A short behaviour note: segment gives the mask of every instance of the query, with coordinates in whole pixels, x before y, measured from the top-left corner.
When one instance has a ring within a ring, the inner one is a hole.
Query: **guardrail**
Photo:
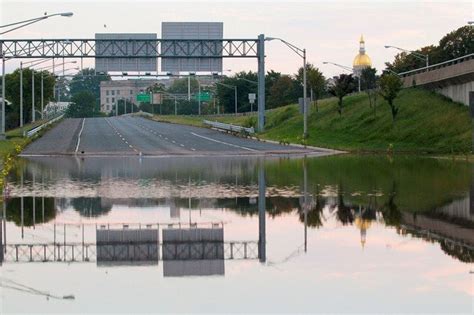
[[[254,128],[252,127],[248,128],[236,125],[228,124],[219,122],[215,122],[206,120],[203,120],[203,123],[212,127],[218,129],[226,131],[235,132],[240,133],[245,132],[249,134],[254,134],[255,132]]]
[[[41,130],[47,126],[63,118],[64,114],[62,114],[58,116],[52,119],[51,119],[45,123],[28,131],[25,135],[29,138],[33,136],[39,132]]]
[[[442,68],[463,62],[474,58],[474,53],[473,53],[453,59],[449,60],[439,63],[431,65],[427,67],[424,67],[404,72],[398,73],[399,76],[404,77],[411,75],[434,70]]]

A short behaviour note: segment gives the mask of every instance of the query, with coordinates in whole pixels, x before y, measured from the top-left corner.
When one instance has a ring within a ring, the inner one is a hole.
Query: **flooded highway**
[[[0,312],[68,312],[91,313],[114,312],[234,312],[353,312],[350,305],[358,304],[357,311],[364,313],[384,310],[388,312],[470,312],[474,295],[473,279],[474,243],[474,168],[472,164],[431,158],[339,155],[313,158],[255,157],[91,157],[23,157],[8,177],[8,198],[3,210],[6,220],[2,223]]]

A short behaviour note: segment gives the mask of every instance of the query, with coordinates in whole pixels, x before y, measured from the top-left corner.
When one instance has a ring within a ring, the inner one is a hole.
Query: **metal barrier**
[[[218,129],[226,131],[241,133],[241,132],[245,132],[249,134],[254,134],[255,132],[253,127],[249,128],[244,127],[235,125],[217,122],[210,121],[206,120],[203,120],[203,123],[212,127]]]
[[[51,124],[63,118],[64,114],[62,114],[50,120],[45,123],[26,132],[26,137],[31,137],[36,134],[41,130]]]
[[[398,73],[399,76],[404,77],[416,74],[434,70],[460,63],[474,58],[474,53],[473,53],[453,59],[449,60],[439,63],[431,65],[427,67],[424,67],[404,72]]]

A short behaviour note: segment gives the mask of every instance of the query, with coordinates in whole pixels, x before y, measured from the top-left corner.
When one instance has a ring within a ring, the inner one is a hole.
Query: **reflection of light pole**
[[[258,162],[258,201],[259,223],[259,231],[258,252],[259,262],[266,262],[266,199],[265,201],[266,195],[266,191],[265,168],[264,160],[260,159]]]
[[[388,45],[383,46],[386,48],[392,48],[396,49],[400,51],[411,53],[413,56],[417,58],[425,61],[426,68],[428,68],[429,64],[429,55],[427,54],[422,54],[415,51],[413,51],[407,50],[399,47]]]
[[[280,38],[266,37],[265,40],[269,41],[274,40],[278,40],[284,43],[299,56],[303,59],[303,90],[304,88],[303,95],[303,106],[304,124],[304,128],[303,137],[305,140],[308,136],[307,127],[307,94],[306,61],[306,49],[302,49]]]
[[[304,251],[307,252],[307,228],[308,210],[309,204],[308,206],[307,186],[307,174],[306,157],[304,157],[303,160],[303,165],[304,185],[304,195],[303,199],[304,215]]]
[[[359,74],[357,73],[356,72],[354,68],[350,67],[335,63],[326,61],[324,61],[323,64],[330,64],[351,72],[355,74],[358,80],[358,92],[361,92],[361,87],[360,72]]]

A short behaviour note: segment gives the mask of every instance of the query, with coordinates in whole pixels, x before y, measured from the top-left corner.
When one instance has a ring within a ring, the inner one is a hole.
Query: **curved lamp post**
[[[307,90],[306,67],[306,49],[303,48],[303,49],[296,46],[280,38],[272,37],[266,37],[265,40],[267,41],[278,40],[285,44],[287,46],[303,59],[303,90],[304,88],[303,95],[303,107],[304,123],[304,127],[303,138],[306,139],[308,135],[307,128],[307,115],[308,117],[307,108]]]

